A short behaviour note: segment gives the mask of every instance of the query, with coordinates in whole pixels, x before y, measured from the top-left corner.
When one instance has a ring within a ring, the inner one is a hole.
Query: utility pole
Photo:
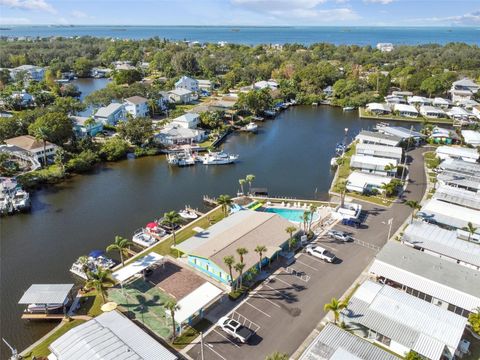
[[[407,141],[407,146],[406,146],[404,162],[402,170],[402,176],[401,178],[402,182],[405,181],[406,175],[406,171],[407,153],[408,148],[409,150],[410,142],[412,137],[413,125],[410,128],[410,132],[409,134],[410,136]]]
[[[201,346],[201,360],[204,360],[204,347],[203,336],[203,332],[200,332]]]

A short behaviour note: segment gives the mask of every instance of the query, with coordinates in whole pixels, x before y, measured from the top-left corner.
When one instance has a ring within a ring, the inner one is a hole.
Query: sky
[[[480,26],[480,0],[0,0],[0,24],[18,25],[40,24],[75,25],[233,25],[278,26],[282,25],[301,26],[445,26]]]

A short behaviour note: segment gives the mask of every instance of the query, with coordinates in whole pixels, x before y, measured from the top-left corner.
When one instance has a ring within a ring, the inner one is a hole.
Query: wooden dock
[[[203,202],[210,206],[217,206],[218,204],[216,199],[214,198],[212,198],[206,195],[204,195],[203,198]]]
[[[62,320],[66,316],[62,313],[23,313],[21,317],[21,319],[28,320]]]

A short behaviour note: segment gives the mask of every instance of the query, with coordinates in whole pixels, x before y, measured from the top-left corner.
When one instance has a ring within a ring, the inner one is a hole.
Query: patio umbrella
[[[151,222],[149,223],[145,226],[149,229],[153,229],[157,227],[157,224],[155,222]]]
[[[90,257],[97,258],[100,256],[102,256],[104,253],[104,251],[100,250],[94,250],[90,252],[88,256]]]
[[[115,310],[117,307],[117,303],[113,302],[108,302],[101,306],[101,310],[104,312],[109,312]]]

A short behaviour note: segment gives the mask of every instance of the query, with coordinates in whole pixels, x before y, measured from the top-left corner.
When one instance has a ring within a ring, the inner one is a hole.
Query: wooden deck
[[[23,313],[20,319],[27,320],[61,320],[65,318],[65,315],[62,313],[49,314],[35,313]],[[74,315],[69,317],[72,319],[75,319],[88,320],[92,318],[90,316],[82,315]]]

